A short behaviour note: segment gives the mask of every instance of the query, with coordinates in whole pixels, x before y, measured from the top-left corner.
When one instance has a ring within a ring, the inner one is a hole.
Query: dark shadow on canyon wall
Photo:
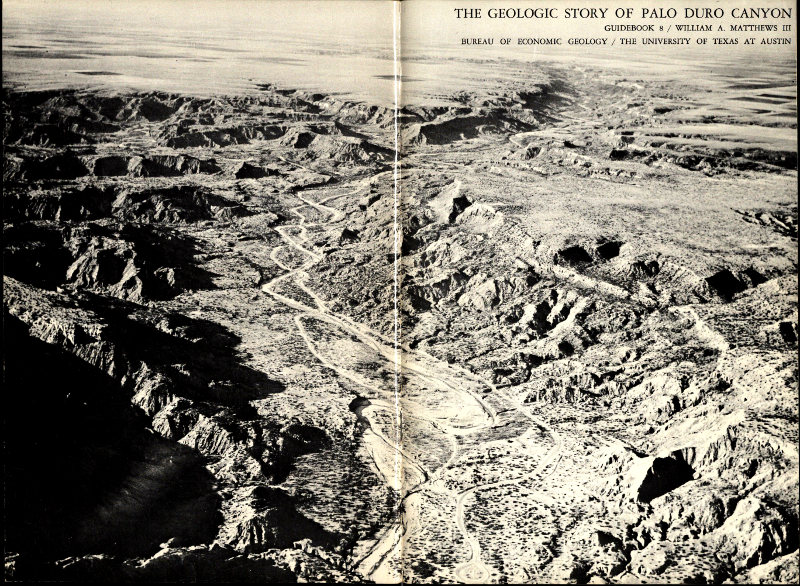
[[[167,539],[185,545],[204,543],[214,539],[219,521],[218,502],[212,477],[197,454],[180,444],[166,441],[146,428],[147,419],[122,396],[113,380],[71,354],[29,336],[25,324],[5,312],[4,323],[5,449],[5,506],[6,550],[46,559],[63,556],[103,552],[133,556],[154,554]]]

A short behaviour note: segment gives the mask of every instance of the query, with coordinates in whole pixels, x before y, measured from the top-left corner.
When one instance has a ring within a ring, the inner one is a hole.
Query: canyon
[[[6,385],[6,578],[14,580],[689,583],[796,582],[798,573],[797,181],[796,90],[782,70],[747,84],[732,75],[680,82],[637,76],[617,67],[556,62],[503,65],[493,81],[393,107],[259,81],[248,93],[202,97],[181,93],[103,89],[4,89],[4,381]]]

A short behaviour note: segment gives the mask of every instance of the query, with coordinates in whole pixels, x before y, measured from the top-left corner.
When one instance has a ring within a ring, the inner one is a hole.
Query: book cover
[[[5,579],[11,581],[498,583],[796,583],[798,574],[797,168],[796,7],[795,2],[574,0],[81,1],[10,1],[3,3],[3,317]]]

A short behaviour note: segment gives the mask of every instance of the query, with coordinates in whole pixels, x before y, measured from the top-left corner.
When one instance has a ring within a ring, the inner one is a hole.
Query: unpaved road
[[[518,478],[473,485],[452,495],[457,504],[454,521],[468,547],[467,562],[453,569],[454,579],[467,583],[482,583],[489,579],[491,571],[482,559],[479,540],[468,532],[466,521],[468,496],[504,485],[518,484],[542,475],[558,458],[561,444],[558,433],[500,390],[459,367],[444,363],[424,352],[403,347],[401,365],[395,360],[396,350],[391,340],[337,312],[331,311],[324,302],[307,284],[307,270],[322,260],[322,256],[309,246],[306,228],[319,224],[308,221],[302,210],[311,207],[326,216],[325,224],[334,224],[345,217],[342,212],[325,204],[329,201],[358,194],[378,178],[380,174],[358,182],[350,192],[331,196],[315,202],[308,198],[298,197],[304,203],[289,210],[298,218],[298,223],[279,226],[277,231],[286,244],[273,250],[270,257],[287,272],[262,285],[262,290],[278,301],[300,312],[294,319],[298,332],[311,352],[322,364],[348,379],[387,399],[371,401],[361,414],[370,423],[365,437],[378,469],[388,486],[400,494],[399,506],[395,521],[388,526],[354,565],[364,577],[379,582],[402,580],[397,570],[406,535],[422,524],[415,501],[425,486],[440,479],[459,456],[456,438],[498,425],[496,410],[481,397],[480,391],[490,391],[551,435],[554,444],[533,472]],[[452,408],[443,408],[441,413],[428,410],[415,411],[413,417],[442,432],[439,438],[451,456],[436,470],[427,469],[403,446],[402,427],[403,415],[389,389],[368,381],[329,359],[319,349],[321,341],[314,339],[313,332],[302,323],[308,318],[315,318],[341,329],[369,350],[377,353],[402,371],[404,377],[429,387],[447,389],[462,396],[464,405],[477,404],[485,415],[480,422],[470,425],[459,425]],[[314,302],[314,306],[276,291],[278,285],[290,278]],[[376,420],[381,413],[393,416],[393,433],[387,434]],[[289,248],[306,259],[299,264],[287,262],[280,254]],[[392,455],[386,458],[386,449]]]

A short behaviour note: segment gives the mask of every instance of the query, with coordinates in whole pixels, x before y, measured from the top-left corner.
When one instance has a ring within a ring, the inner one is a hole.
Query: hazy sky
[[[371,101],[391,101],[393,93],[392,82],[385,77],[393,75],[393,3],[384,1],[321,1],[313,2],[261,0],[85,0],[31,1],[11,0],[3,3],[3,84],[21,84],[31,88],[105,85],[199,93],[252,91],[258,83],[273,82],[283,86],[349,93]]]
[[[327,0],[304,2],[297,0],[6,0],[3,4],[3,83],[35,88],[70,86],[113,86],[206,93],[254,91],[258,83],[271,82],[286,86],[349,94],[369,101],[392,102],[395,3],[391,0]],[[456,86],[461,78],[453,75],[452,60],[471,61],[476,74],[481,76],[479,62],[489,59],[605,61],[656,72],[659,64],[741,66],[741,75],[757,74],[761,64],[796,61],[796,31],[779,34],[794,37],[793,45],[687,46],[518,46],[518,37],[619,37],[626,33],[604,31],[605,24],[652,24],[656,25],[711,23],[729,29],[731,8],[754,5],[747,0],[598,0],[407,0],[402,3],[402,31],[399,49],[403,56],[426,59],[426,67],[406,60],[402,73],[435,83],[449,77]],[[486,13],[489,8],[559,8],[558,19],[490,19]],[[726,9],[726,19],[687,21],[683,16],[682,7]],[[565,19],[564,8],[610,8],[605,19]],[[680,16],[672,20],[641,18],[641,8],[676,7]],[[459,7],[483,8],[485,16],[479,20],[457,19],[453,9]],[[496,39],[493,46],[465,46],[460,40],[475,37]],[[610,14],[618,7],[634,8],[633,19],[616,19]],[[791,0],[764,0],[759,6],[796,8]],[[779,21],[739,20],[743,24],[775,23]],[[501,36],[513,39],[508,47],[498,44]],[[697,33],[682,33],[695,40]],[[795,18],[785,22],[795,27]]]

